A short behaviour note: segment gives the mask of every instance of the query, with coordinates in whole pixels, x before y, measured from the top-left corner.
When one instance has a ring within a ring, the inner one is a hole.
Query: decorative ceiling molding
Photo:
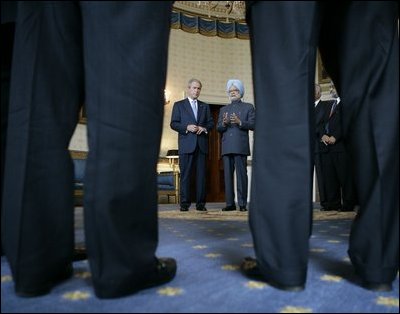
[[[171,16],[171,29],[180,29],[186,32],[193,33],[198,33],[202,35],[211,37],[216,36],[228,39],[232,38],[243,39],[249,39],[249,29],[244,19],[242,20],[236,20],[232,18],[227,21],[225,16],[220,17],[208,17],[208,10],[198,6],[199,1],[176,1],[173,8]],[[225,13],[226,9],[222,5],[222,12]],[[216,9],[220,9],[217,6]]]
[[[175,1],[173,7],[176,11],[198,16],[204,18],[215,20],[222,20],[226,21],[227,19],[231,22],[236,21],[246,24],[245,17],[239,19],[233,14],[226,14],[226,9],[225,5],[227,1],[212,1],[216,3],[219,2],[210,12],[206,5],[202,4],[203,1]]]

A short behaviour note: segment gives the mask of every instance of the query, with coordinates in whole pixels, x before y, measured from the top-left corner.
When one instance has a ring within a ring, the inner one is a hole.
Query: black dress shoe
[[[378,283],[368,282],[364,282],[363,285],[364,288],[375,292],[388,292],[392,291],[392,284],[390,283]]]
[[[241,271],[248,277],[250,277],[258,279],[264,279],[262,274],[258,266],[257,260],[255,258],[249,257],[245,257],[241,265],[240,266]]]
[[[266,282],[272,286],[276,288],[284,291],[293,292],[298,292],[303,291],[305,288],[304,284],[300,285],[287,285],[279,283],[276,282],[271,280],[267,280],[262,274],[258,266],[257,260],[254,258],[250,257],[246,257],[242,263],[240,267],[242,272],[248,277],[254,279],[260,280]]]
[[[284,285],[279,283],[273,282],[269,282],[271,286],[272,286],[283,291],[290,292],[300,292],[304,290],[305,288],[305,286],[303,285]]]
[[[207,211],[206,207],[202,206],[204,207],[197,207],[196,210],[199,211]]]
[[[242,212],[246,212],[247,210],[248,209],[244,206],[240,206],[240,211]]]
[[[94,287],[96,296],[103,299],[117,298],[135,293],[144,289],[152,288],[169,282],[174,278],[176,274],[177,266],[175,259],[171,258],[155,258],[154,271],[148,276],[144,278],[139,282],[133,283],[132,286],[126,286],[126,285],[122,288],[118,288],[116,289],[112,287],[108,288],[104,287],[101,289]]]
[[[144,285],[143,288],[149,288],[161,285],[169,282],[175,277],[177,268],[177,264],[175,259],[171,258],[157,258],[156,272],[149,279]]]
[[[180,211],[185,212],[183,211],[188,211],[188,208],[184,207],[182,207],[181,206]]]
[[[49,293],[50,293],[51,289],[58,284],[70,278],[73,274],[73,270],[72,265],[68,265],[53,279],[46,284],[41,287],[38,287],[34,289],[17,287],[15,288],[16,294],[20,297],[36,297],[45,295]]]
[[[87,253],[86,248],[82,247],[76,247],[74,248],[73,257],[73,261],[78,261],[85,260],[89,257],[87,257]]]
[[[222,211],[236,211],[236,206],[232,205],[233,206],[227,206],[223,208],[222,207]]]

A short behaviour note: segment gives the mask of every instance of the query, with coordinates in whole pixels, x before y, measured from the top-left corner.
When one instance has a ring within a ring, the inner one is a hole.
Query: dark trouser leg
[[[3,196],[4,176],[5,156],[6,148],[7,128],[8,122],[9,102],[10,88],[11,72],[11,68],[13,45],[15,29],[15,22],[11,23],[1,24],[1,45],[3,50],[1,64],[1,200],[2,200]],[[1,255],[3,255],[3,235],[1,235]],[[2,203],[0,200],[1,208],[1,217],[3,217],[3,208]]]
[[[254,134],[254,147],[251,198],[249,214],[256,255],[261,269],[265,277],[286,285],[303,285],[306,279],[308,255],[308,242],[310,231],[310,218],[312,207],[312,179],[313,169],[311,141],[314,141],[315,120],[313,113],[315,63],[316,19],[316,5],[313,1],[299,4],[290,2],[265,2],[259,1],[250,8],[250,31],[252,36],[253,77],[258,120]]]
[[[327,59],[340,60],[340,67],[329,66],[327,70],[332,74],[344,104],[342,109],[344,130],[355,171],[355,181],[360,208],[351,230],[349,254],[357,272],[363,280],[376,283],[391,282],[395,279],[399,263],[399,148],[398,144],[399,126],[399,87],[398,12],[398,2],[359,2],[355,1],[348,4],[346,14],[326,24],[326,35],[334,32],[342,44],[334,49],[325,41],[321,51]],[[345,31],[341,28],[342,24],[348,26]]]
[[[204,207],[206,202],[206,157],[207,155],[205,154],[198,148],[195,154],[196,156],[196,207],[199,208]]]
[[[337,166],[335,161],[337,153],[328,152],[328,153],[321,154],[321,166],[324,185],[325,191],[326,200],[325,204],[325,208],[329,210],[337,210],[341,209],[341,198],[340,183],[337,172]]]
[[[315,168],[317,180],[319,196],[320,204],[323,209],[326,205],[326,197],[325,188],[323,180],[322,170],[321,163],[321,154],[319,153],[317,153],[314,155],[315,159]]]
[[[231,206],[235,206],[234,181],[233,183],[234,177],[233,179],[234,167],[234,159],[233,155],[229,154],[223,156],[224,172],[225,194],[226,205],[227,207]]]
[[[89,153],[85,184],[85,219],[88,253],[96,295],[100,297],[117,297],[131,293],[144,284],[155,271],[155,253],[158,241],[156,168],[161,137],[164,97],[163,93],[166,77],[171,2],[160,2],[156,5],[147,2],[103,3],[81,2],[85,48],[85,67],[89,144]]]
[[[179,160],[180,172],[180,204],[182,208],[189,208],[191,203],[191,190],[190,186],[191,182],[191,177],[193,161],[194,159],[193,154],[180,154]]]
[[[19,7],[13,61],[8,132],[3,201],[4,214],[3,229],[5,240],[5,249],[15,283],[16,291],[22,294],[42,291],[63,272],[72,260],[74,240],[73,217],[73,165],[67,148],[77,122],[79,108],[83,99],[83,77],[81,47],[80,16],[78,7],[71,2],[32,3],[24,2]]]
[[[243,155],[236,155],[234,156],[235,162],[236,173],[237,181],[237,193],[238,205],[241,207],[246,207],[247,203],[248,178],[247,175],[247,156]]]
[[[348,152],[344,151],[337,154],[337,164],[336,169],[337,167],[337,172],[340,183],[342,194],[342,209],[345,211],[350,211],[354,209],[354,207],[357,203],[356,193],[355,191],[353,175],[352,169],[350,167]]]

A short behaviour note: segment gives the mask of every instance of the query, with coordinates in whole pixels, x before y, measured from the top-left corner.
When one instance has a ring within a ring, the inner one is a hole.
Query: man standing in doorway
[[[316,162],[320,162],[320,172],[317,171],[317,180],[321,181],[322,190],[324,197],[321,201],[322,210],[353,211],[356,201],[352,170],[350,166],[350,157],[347,151],[345,134],[343,134],[342,119],[342,104],[340,99],[332,82],[330,88],[330,93],[333,100],[327,101],[321,101],[316,108],[316,115],[320,117],[316,127],[317,141],[316,153],[317,151]]]
[[[190,180],[192,171],[195,166],[196,172],[196,209],[199,211],[206,211],[205,202],[206,204],[206,157],[208,153],[208,134],[214,125],[210,110],[209,105],[198,100],[202,86],[201,82],[197,79],[189,79],[188,86],[188,97],[174,104],[172,114],[170,126],[174,130],[178,132],[179,159],[180,173],[180,211],[188,211],[191,203],[190,192]]]

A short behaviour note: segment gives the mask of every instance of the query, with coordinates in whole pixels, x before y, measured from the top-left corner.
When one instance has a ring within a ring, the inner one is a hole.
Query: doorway
[[[216,128],[217,125],[219,112],[221,105],[209,105],[212,117],[214,121],[214,127],[209,134],[209,148],[206,165],[206,202],[225,202],[225,193],[224,176],[223,163],[221,155],[221,137]],[[192,170],[193,172],[191,176],[191,199],[196,201],[196,181],[195,166]]]
[[[215,126],[209,135],[209,151],[207,163],[207,178],[206,176],[207,193],[206,202],[225,202],[225,193],[224,176],[223,163],[221,155],[221,137],[219,133],[216,128],[218,121],[218,117],[221,106],[219,105],[209,105],[214,122]]]

